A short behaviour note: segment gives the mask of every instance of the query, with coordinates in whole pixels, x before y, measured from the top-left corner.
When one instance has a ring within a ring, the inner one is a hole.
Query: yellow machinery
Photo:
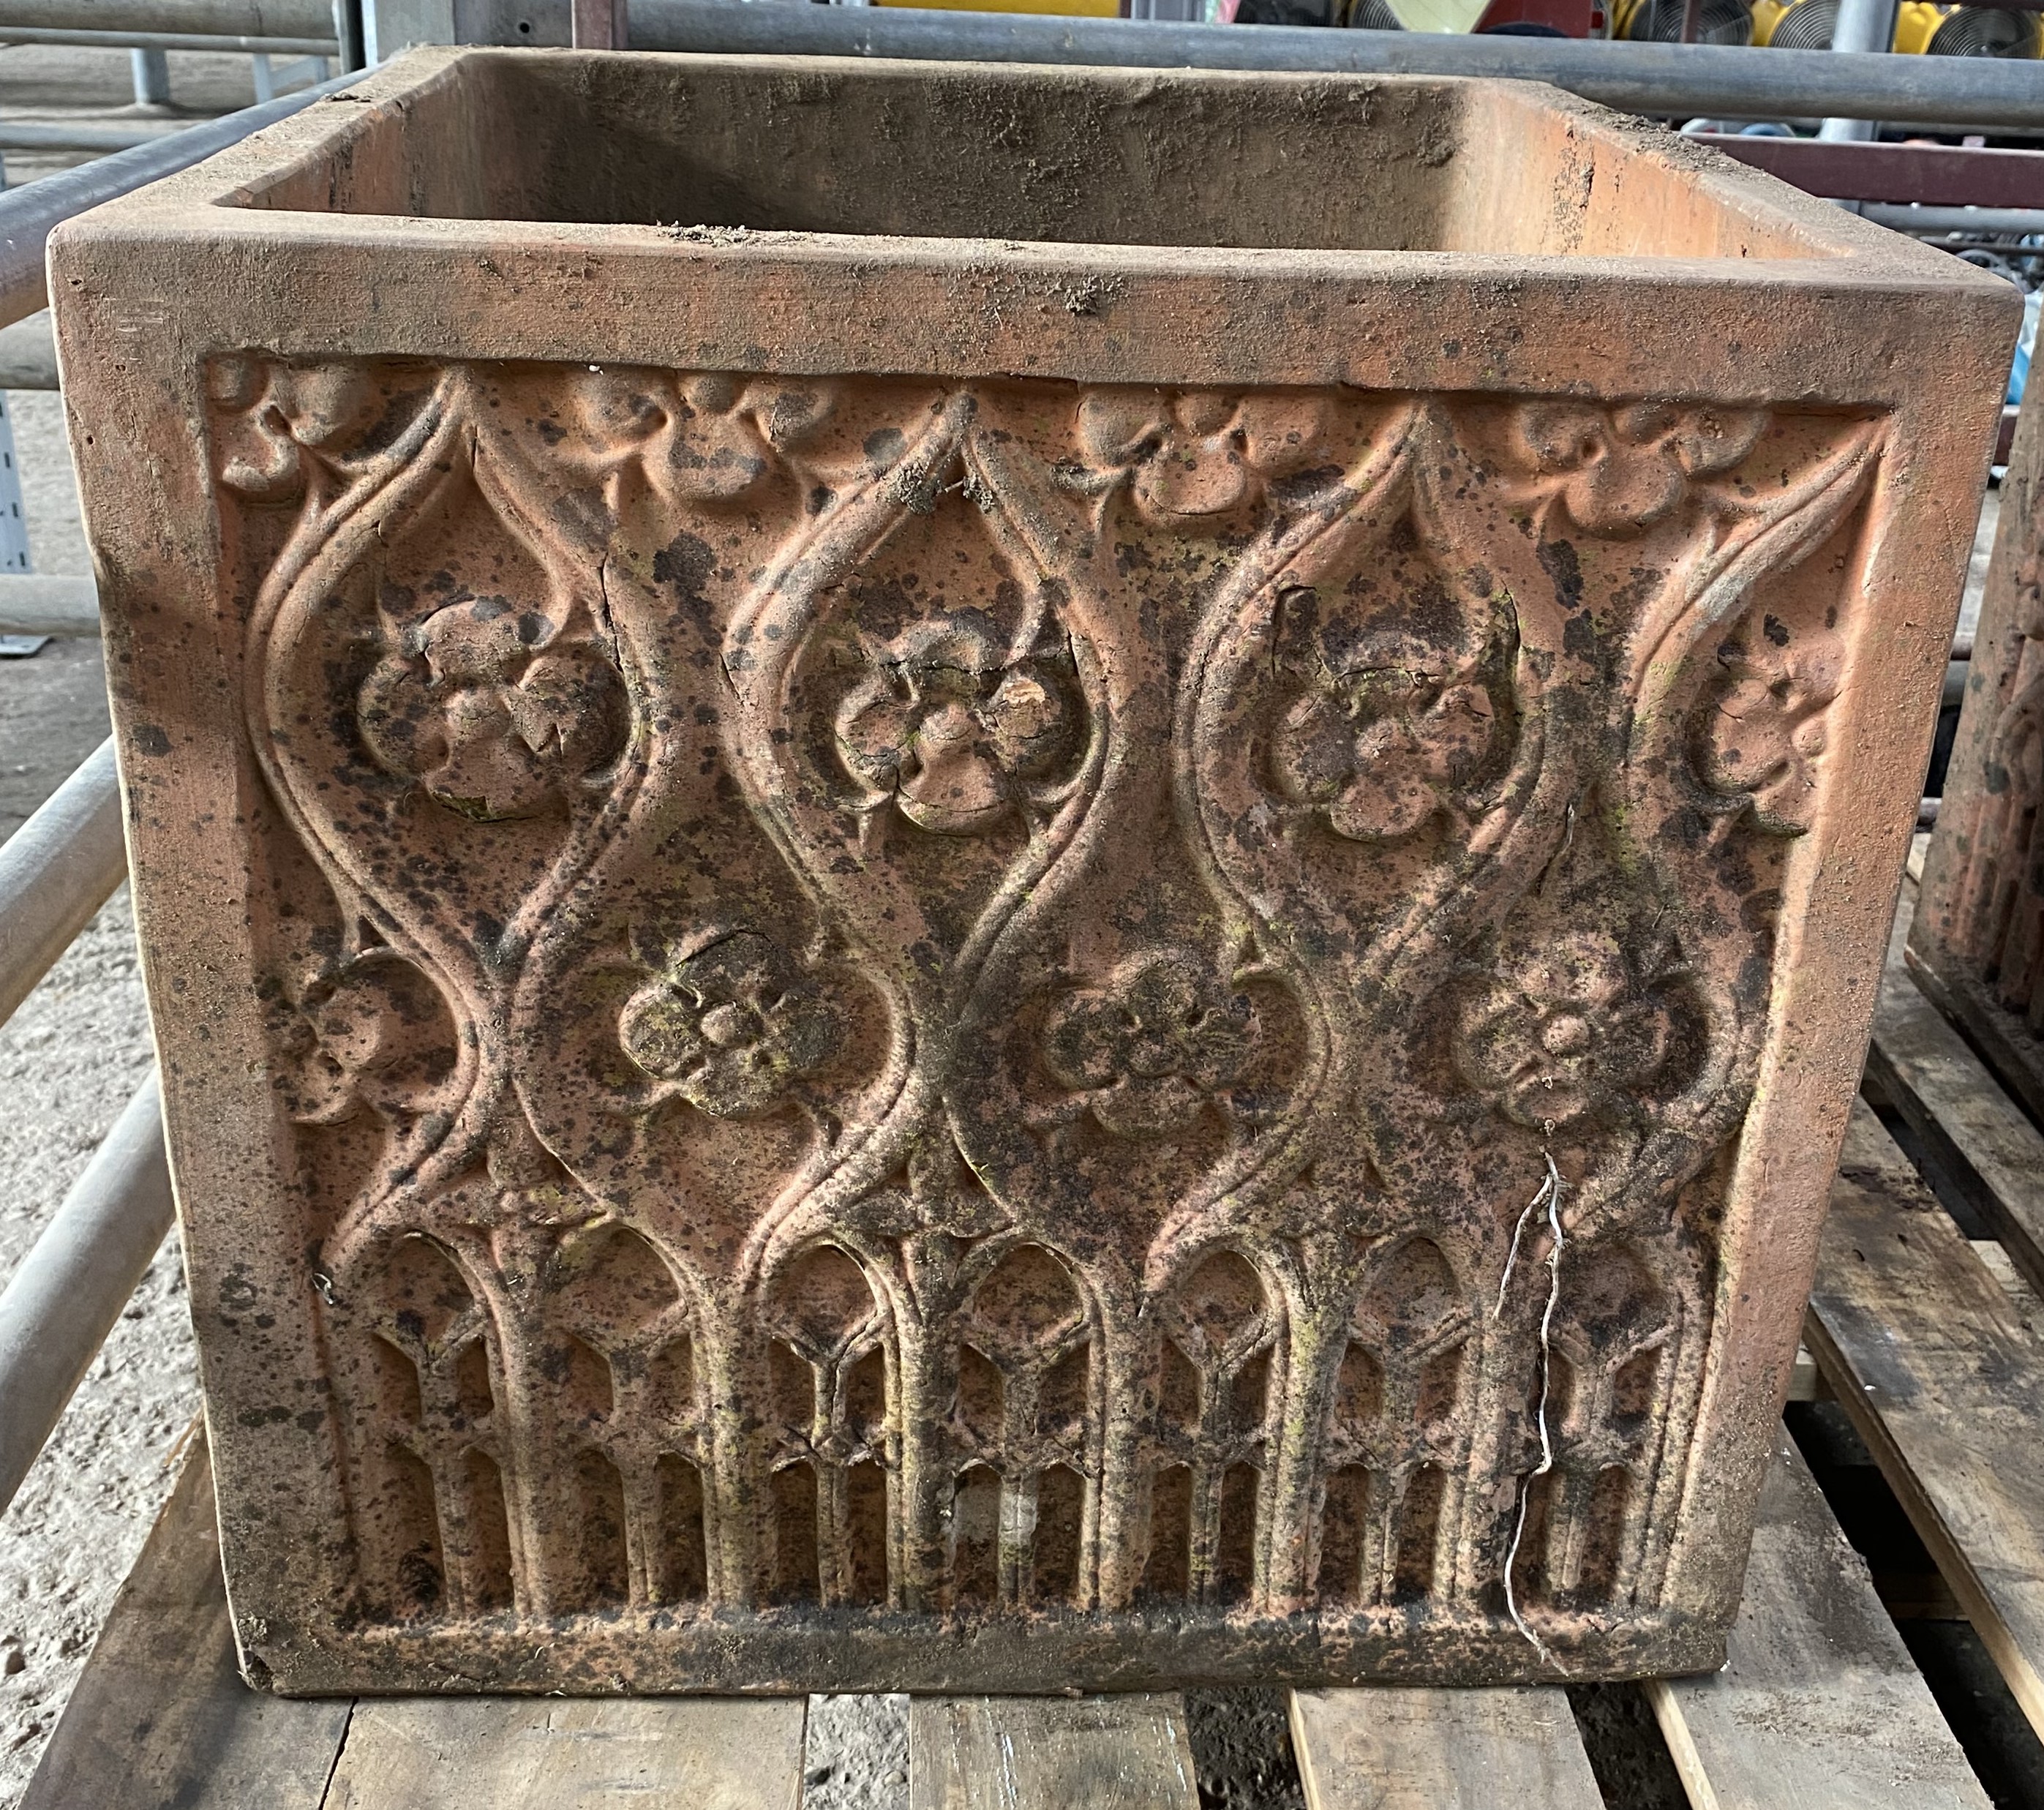
[[[1892,48],[1900,53],[2036,59],[2044,49],[2038,14],[1982,6],[1935,5],[1930,0],[1905,0],[1900,5]],[[1778,0],[1753,0],[1751,43],[1783,48],[1828,48],[1838,14],[1837,0],[1796,0],[1785,6]]]

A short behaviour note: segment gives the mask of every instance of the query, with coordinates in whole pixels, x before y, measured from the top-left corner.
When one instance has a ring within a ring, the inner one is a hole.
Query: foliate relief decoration
[[[1479,1627],[1528,1666],[1658,1604],[1704,1378],[1727,1162],[1768,1033],[1773,940],[1797,838],[1827,808],[1827,721],[1862,632],[1848,575],[1881,425],[1648,400],[1619,405],[489,367],[302,365],[242,357],[212,373],[213,469],[251,584],[248,724],[279,810],[264,854],[280,905],[263,956],[275,1097],[302,1152],[316,1305],[334,1368],[359,1616],[402,1623],[609,1616],[1316,1614],[1358,1625]],[[1550,1271],[1543,1220],[1512,1259],[1513,1228],[1552,1166],[1566,1246]]]

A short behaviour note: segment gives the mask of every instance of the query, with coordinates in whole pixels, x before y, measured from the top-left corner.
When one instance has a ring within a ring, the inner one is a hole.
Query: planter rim
[[[712,71],[803,71],[849,81],[964,77],[985,86],[1015,86],[1047,78],[1139,90],[1176,86],[1278,86],[1297,90],[1508,91],[1572,121],[1577,129],[1695,181],[1727,210],[1743,209],[1809,240],[1812,261],[1879,267],[1889,281],[1912,271],[1953,288],[1993,286],[1996,279],[1682,135],[1537,80],[1486,76],[1361,74],[1009,63],[975,63],[909,59],[426,45],[406,51],[346,88],[185,170],[101,206],[66,226],[204,211],[218,231],[217,211],[258,212],[298,225],[314,217],[355,223],[381,236],[417,217],[356,212],[309,214],[259,207],[263,188],[376,123],[402,114],[421,94],[468,68],[497,64],[654,63]],[[1556,256],[1549,259],[1457,252],[1305,252],[1270,248],[1251,254],[1266,261],[1361,257],[1390,260],[1448,259],[1456,264],[1550,263],[1605,280],[1675,260],[1644,256]],[[747,236],[843,240],[840,256],[878,245],[972,244],[993,265],[1046,246],[1077,250],[1062,241],[757,233]],[[482,221],[436,220],[436,226],[486,227],[498,240],[541,240],[548,222],[498,217]],[[560,228],[598,245],[674,231],[655,225],[569,223]],[[1802,259],[1704,258],[1696,263],[1773,271]],[[1205,248],[1121,246],[1109,249],[1181,252]]]
[[[221,351],[258,347],[276,355],[526,359],[819,375],[897,372],[1161,384],[1319,385],[1620,398],[1707,394],[1726,401],[1900,405],[1926,343],[2008,332],[2019,302],[2002,279],[1812,198],[1707,147],[1539,83],[1481,79],[873,62],[847,59],[444,48],[417,50],[209,160],[66,222],[52,237],[52,285],[173,295],[195,344]],[[1699,188],[1707,204],[1808,246],[1808,255],[1758,258],[1146,244],[304,211],[260,206],[263,194],[378,129],[398,129],[419,97],[480,63],[572,67],[590,59],[722,71],[817,73],[851,83],[961,75],[999,87],[1053,78],[1143,93],[1177,86],[1421,92],[1508,90],[1563,117],[1569,132]],[[1794,369],[1756,364],[1742,345],[1690,331],[1695,308],[1728,290],[1796,311],[1808,324]],[[299,279],[252,286],[230,306],[210,272],[221,257]],[[1375,324],[1390,312],[1432,323],[1431,346]],[[346,299],[363,269],[375,301],[366,309]],[[958,309],[957,291],[969,285],[990,306]],[[153,332],[156,309],[132,310],[135,332]],[[617,302],[592,307],[592,282]]]

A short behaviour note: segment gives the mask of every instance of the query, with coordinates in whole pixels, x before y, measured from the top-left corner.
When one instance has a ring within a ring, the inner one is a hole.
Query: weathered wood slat
[[[805,1705],[802,1699],[409,1699],[359,1700],[324,1810],[800,1810]]]
[[[1727,1666],[1711,1676],[1649,1681],[1645,1689],[1695,1810],[1989,1810],[1989,1801],[1883,1607],[1864,1562],[1846,1543],[1815,1480],[1787,1435],[1763,1489],[1742,1606],[1729,1638]]]
[[[1009,1697],[917,1698],[910,1707],[910,1810],[1193,1810],[1198,1800],[1181,1698],[1174,1694],[1147,1694],[1071,1700]]]
[[[194,1440],[178,1483],[121,1589],[25,1797],[21,1810],[318,1810],[349,1719],[347,1701],[290,1701],[249,1690],[238,1677],[221,1569],[210,1467],[203,1438]]]
[[[1901,956],[1913,909],[1913,888],[1906,888],[1884,978],[1869,1064],[1869,1076],[1990,1226],[2032,1286],[2044,1292],[2044,1136],[1990,1075],[1963,1037],[1919,988]]]
[[[2024,1330],[2009,1296],[1984,1266],[1864,1103],[1856,1104],[1831,1206],[1805,1336],[1812,1352],[2032,1724],[2044,1733],[2044,1351]]]
[[[237,1674],[221,1574],[209,1462],[201,1438],[121,1591],[22,1803],[22,1810],[798,1810],[805,1708],[801,1699],[582,1700],[536,1698],[289,1700],[248,1689]]]
[[[1294,1692],[1290,1702],[1293,1746],[1310,1810],[1602,1810],[1603,1802],[1566,1693],[1556,1686],[1457,1690],[1389,1688]]]

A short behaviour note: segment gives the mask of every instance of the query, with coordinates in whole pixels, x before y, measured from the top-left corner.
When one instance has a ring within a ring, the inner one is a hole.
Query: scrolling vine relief
[[[231,560],[247,590],[246,723],[276,810],[263,849],[272,1082],[298,1154],[351,1524],[353,1616],[375,1624],[662,1611],[1250,1614],[1474,1625],[1516,1642],[1503,1589],[1548,1635],[1653,1610],[1676,1534],[1712,1320],[1717,1224],[1767,1024],[1774,928],[1791,848],[1823,805],[1826,710],[1842,686],[1860,519],[1885,431],[1871,418],[1460,397],[816,380],[530,366],[289,365],[248,356],[214,363],[211,434]],[[1544,1220],[1507,1274],[1513,1228],[1553,1160],[1566,1236],[1550,1315]]]

